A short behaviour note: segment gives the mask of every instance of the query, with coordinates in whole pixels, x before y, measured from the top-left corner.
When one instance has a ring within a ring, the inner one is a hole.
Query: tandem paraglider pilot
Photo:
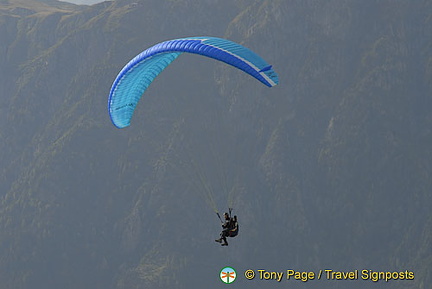
[[[232,219],[229,213],[224,213],[224,221],[222,224],[222,231],[220,234],[220,238],[215,240],[216,242],[221,243],[222,246],[228,246],[227,237],[233,237],[237,236],[238,232],[238,227],[237,216],[234,216]]]

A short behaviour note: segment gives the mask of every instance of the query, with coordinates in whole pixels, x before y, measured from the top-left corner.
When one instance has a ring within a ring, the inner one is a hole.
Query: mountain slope
[[[260,289],[264,281],[243,279],[242,273],[247,269],[352,270],[415,271],[415,280],[373,283],[380,288],[420,288],[430,282],[431,194],[431,62],[431,5],[426,2],[405,3],[390,1],[207,1],[151,1],[116,1],[85,7],[56,2],[0,2],[0,74],[1,112],[0,127],[0,187],[2,195],[0,210],[0,276],[4,288],[183,288],[221,285],[217,275],[224,266],[232,265],[240,275],[234,286]],[[272,63],[280,76],[280,85],[270,89],[235,69],[198,56],[182,55],[155,80],[138,106],[130,128],[118,131],[110,122],[106,108],[107,96],[113,79],[127,61],[143,50],[160,41],[191,35],[210,35],[229,38],[250,48]],[[227,248],[220,248],[214,241],[220,228],[213,210],[213,203],[220,211],[233,204],[240,221],[240,233]],[[306,284],[286,281],[289,287],[346,288],[346,281],[312,280]],[[349,283],[350,288],[365,288],[371,281],[357,280]],[[265,282],[270,289],[282,285]]]

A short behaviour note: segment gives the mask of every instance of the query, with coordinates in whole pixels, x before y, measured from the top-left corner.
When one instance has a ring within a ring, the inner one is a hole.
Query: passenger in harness
[[[224,213],[224,217],[225,221],[222,224],[222,231],[220,234],[220,238],[215,240],[216,242],[221,243],[222,246],[228,246],[227,237],[234,237],[238,235],[238,232],[239,228],[237,220],[237,216],[234,216],[232,219],[229,213]]]

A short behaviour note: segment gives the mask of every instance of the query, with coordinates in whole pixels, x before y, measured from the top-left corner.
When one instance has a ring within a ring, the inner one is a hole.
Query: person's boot
[[[215,242],[221,243],[223,241],[220,239],[216,239]]]
[[[223,238],[223,242],[224,241],[221,245],[222,246],[228,246],[228,242],[227,242],[226,238]]]

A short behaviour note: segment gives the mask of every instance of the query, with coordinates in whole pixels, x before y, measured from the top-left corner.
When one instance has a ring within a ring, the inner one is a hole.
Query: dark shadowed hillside
[[[0,0],[0,280],[0,288],[192,288],[225,286],[218,277],[223,266],[235,267],[238,277],[232,288],[426,288],[431,281],[432,192],[432,38],[432,2],[424,1],[367,0],[301,1],[273,0],[261,1],[119,0],[85,7],[56,1]],[[107,112],[107,96],[115,76],[131,58],[152,45],[168,39],[203,35],[222,37],[238,42],[263,56],[279,74],[281,84],[270,89],[240,71],[219,62],[195,55],[181,55],[154,81],[140,101],[130,127],[120,130],[113,127]],[[308,280],[247,280],[243,275],[246,269],[284,271],[290,268],[309,272],[330,269],[337,271],[366,270],[397,272],[413,271],[415,280]],[[224,248],[215,242],[221,226],[212,208],[213,203],[222,213],[231,204],[241,223],[240,234]]]

